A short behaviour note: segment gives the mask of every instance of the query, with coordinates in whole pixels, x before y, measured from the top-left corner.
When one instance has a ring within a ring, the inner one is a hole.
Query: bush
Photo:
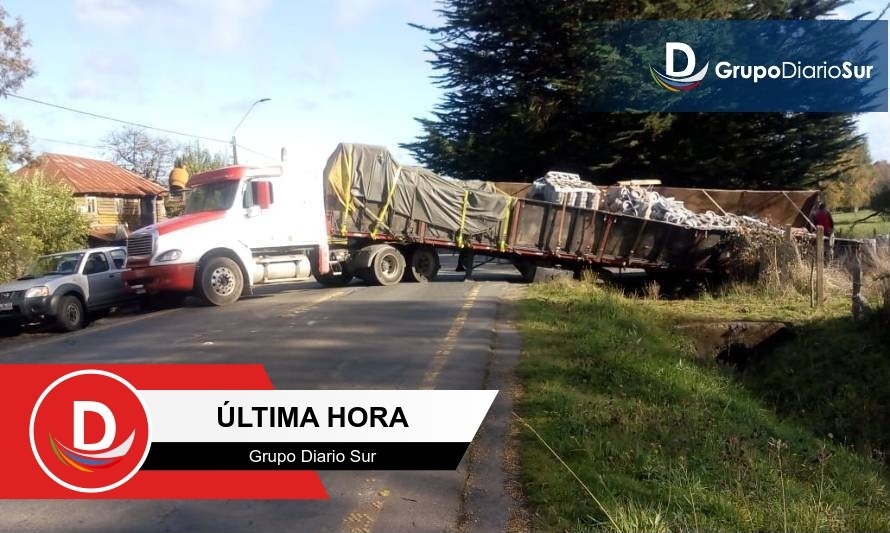
[[[4,161],[0,161],[0,280],[12,279],[20,275],[29,262],[39,255],[83,247],[86,242],[89,226],[88,221],[78,212],[70,190],[61,185],[51,183],[37,177],[25,180],[15,178],[9,175]]]

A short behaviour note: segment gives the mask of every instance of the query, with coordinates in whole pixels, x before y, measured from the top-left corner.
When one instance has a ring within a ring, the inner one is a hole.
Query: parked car
[[[126,249],[122,247],[106,247],[65,252],[38,257],[21,278],[0,285],[0,332],[15,333],[25,324],[44,321],[53,322],[59,330],[66,331],[78,330],[86,325],[91,317],[107,313],[110,308],[117,306],[133,298],[133,294],[126,289],[121,276],[126,267]]]

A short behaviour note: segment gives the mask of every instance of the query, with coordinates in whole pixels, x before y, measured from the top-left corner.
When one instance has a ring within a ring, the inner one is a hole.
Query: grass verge
[[[549,531],[883,531],[890,530],[890,478],[885,462],[872,450],[886,443],[888,380],[885,347],[839,316],[844,303],[832,302],[816,315],[806,310],[807,302],[776,303],[745,294],[681,302],[631,299],[588,283],[560,283],[531,287],[520,308],[524,355],[518,371],[524,389],[517,411],[601,502],[599,506],[579,482],[527,427],[520,434],[523,481],[538,529]],[[690,317],[735,318],[743,308],[747,317],[788,319],[810,329],[774,355],[778,362],[769,367],[767,360],[741,378],[715,365],[694,362],[692,341],[676,332],[673,324]],[[869,366],[876,365],[882,370],[867,376]],[[864,411],[856,402],[871,401]],[[872,391],[855,387],[860,381]]]

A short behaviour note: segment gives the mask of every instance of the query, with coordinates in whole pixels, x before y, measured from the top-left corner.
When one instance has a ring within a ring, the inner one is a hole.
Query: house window
[[[115,213],[120,214],[122,214],[124,205],[123,198],[114,198],[115,212]]]
[[[89,214],[95,214],[98,212],[97,205],[97,201],[96,197],[87,196],[83,199],[85,199],[85,212]]]

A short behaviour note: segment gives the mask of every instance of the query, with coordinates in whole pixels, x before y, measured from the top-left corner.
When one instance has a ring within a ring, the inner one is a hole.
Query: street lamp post
[[[233,160],[234,164],[238,165],[237,146],[236,138],[235,134],[240,127],[257,104],[258,104],[270,101],[270,98],[263,98],[258,100],[253,103],[233,130],[231,144],[232,142],[233,154]]]

